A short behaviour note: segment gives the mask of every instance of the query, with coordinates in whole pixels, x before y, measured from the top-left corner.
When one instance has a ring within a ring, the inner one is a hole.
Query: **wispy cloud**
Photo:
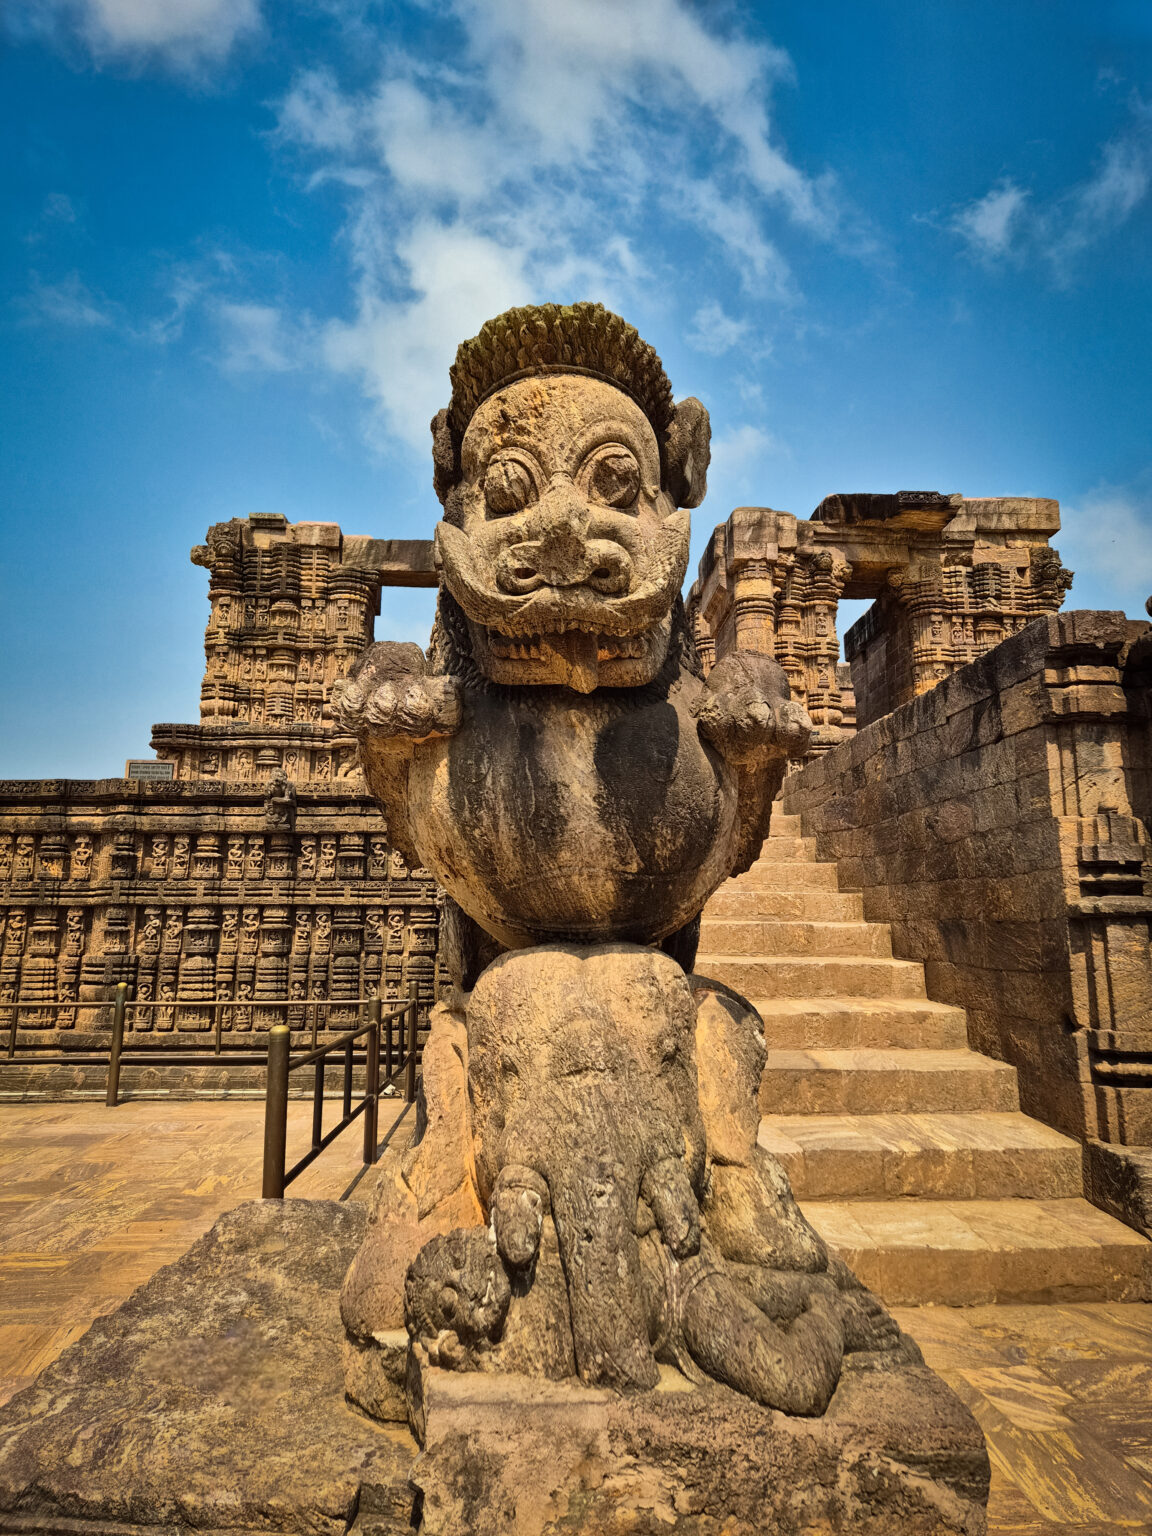
[[[113,307],[84,283],[77,272],[72,272],[57,283],[44,283],[33,273],[31,289],[21,302],[26,318],[34,322],[46,322],[73,328],[99,328],[111,326],[114,320]]]
[[[960,238],[970,255],[986,263],[1044,261],[1059,284],[1072,281],[1079,256],[1121,228],[1148,197],[1152,185],[1152,106],[1137,96],[1131,100],[1126,123],[1101,149],[1092,175],[1044,203],[1007,177],[982,196],[954,210],[946,222],[949,229]]]
[[[949,225],[965,242],[972,253],[981,258],[991,260],[1005,256],[1013,247],[1029,194],[1009,180],[1004,180],[982,197],[956,211]]]
[[[354,269],[352,313],[327,325],[322,348],[330,367],[357,375],[380,412],[383,428],[425,451],[428,419],[442,402],[455,343],[510,303],[592,297],[625,306],[641,294],[651,306],[691,305],[690,283],[665,265],[656,270],[647,252],[668,242],[650,238],[656,224],[702,245],[737,275],[744,293],[759,303],[792,304],[797,290],[775,234],[786,227],[823,241],[836,239],[841,217],[836,186],[829,176],[810,176],[787,156],[772,123],[771,93],[792,75],[785,53],[739,34],[710,28],[687,0],[580,0],[448,0],[438,13],[438,39],[459,38],[441,64],[393,53],[372,87],[352,87],[330,69],[303,71],[279,107],[278,141],[303,153],[312,183],[343,186],[349,211],[343,239]],[[694,332],[708,351],[735,344],[747,322],[705,316]]]
[[[718,302],[710,301],[695,312],[686,339],[696,350],[713,355],[721,355],[745,339],[749,330],[749,321],[729,316]]]
[[[221,365],[226,372],[235,373],[254,372],[283,373],[302,365],[308,345],[297,324],[289,320],[279,308],[267,304],[219,301],[213,306],[222,334]]]
[[[9,33],[18,37],[37,35],[66,44],[82,44],[97,64],[122,63],[135,66],[154,62],[192,75],[223,62],[240,40],[255,33],[261,25],[260,0],[10,0],[3,17]]]
[[[719,434],[713,439],[711,464],[709,470],[710,496],[713,490],[717,491],[716,505],[731,504],[754,492],[755,488],[763,484],[763,472],[767,460],[787,455],[786,447],[773,433],[761,426],[746,423]]]

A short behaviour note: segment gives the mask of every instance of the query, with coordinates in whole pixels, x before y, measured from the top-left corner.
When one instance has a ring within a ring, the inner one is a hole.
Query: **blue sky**
[[[625,314],[661,352],[677,395],[699,394],[712,412],[715,454],[707,501],[694,515],[695,554],[735,504],[767,504],[806,516],[829,491],[918,489],[1058,497],[1063,507],[1062,557],[1078,573],[1070,604],[1142,612],[1152,585],[1152,7],[1143,0],[789,0],[776,4],[665,0],[7,0],[1,13],[0,496],[3,530],[0,777],[105,776],[146,751],[152,721],[196,719],[207,577],[186,558],[210,522],[259,510],[340,522],[347,533],[427,537],[435,520],[427,421],[446,400],[454,345],[512,302],[598,298]],[[425,637],[430,595],[386,592],[378,637]]]

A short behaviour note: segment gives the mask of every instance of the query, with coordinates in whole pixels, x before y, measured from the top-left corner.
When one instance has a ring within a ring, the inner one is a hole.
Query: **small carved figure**
[[[314,929],[317,947],[326,947],[331,936],[332,920],[330,914],[324,911],[320,911],[315,914]]]
[[[72,851],[71,860],[71,878],[75,880],[86,880],[90,877],[93,852],[93,838],[86,834],[80,834],[75,840]]]
[[[290,782],[285,772],[281,771],[276,774],[271,784],[269,794],[265,801],[265,818],[268,826],[293,829],[295,825],[297,806],[295,786]]]
[[[315,877],[316,869],[316,844],[314,838],[305,836],[301,839],[298,863],[298,877],[303,880],[310,880]]]
[[[174,839],[172,853],[171,872],[172,878],[186,878],[189,870],[190,846],[190,839],[186,836],[179,836]]]
[[[222,918],[221,937],[222,944],[230,944],[236,941],[238,929],[239,915],[237,909],[231,908],[225,910]]]
[[[319,878],[324,879],[336,878],[336,860],[337,844],[335,839],[323,838],[320,844],[319,867]]]
[[[251,878],[258,880],[263,879],[265,863],[265,855],[264,840],[259,837],[253,837],[249,839],[248,854],[248,871]]]
[[[227,859],[226,872],[227,878],[238,880],[243,878],[244,858],[244,838],[237,836],[229,837],[227,852]]]
[[[34,838],[29,836],[22,836],[17,838],[13,876],[16,881],[31,880],[33,874],[35,842]]]
[[[11,876],[12,870],[12,844],[10,836],[0,837],[0,883],[7,882]]]

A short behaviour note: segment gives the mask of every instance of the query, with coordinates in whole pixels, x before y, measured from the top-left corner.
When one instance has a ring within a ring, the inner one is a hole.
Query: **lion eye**
[[[502,516],[523,510],[534,498],[534,487],[530,474],[524,466],[515,460],[503,459],[490,465],[485,476],[485,501],[489,515]]]
[[[596,457],[587,474],[588,492],[593,499],[605,505],[620,509],[629,508],[636,502],[640,488],[640,471],[637,461],[631,453],[621,448],[614,448]]]

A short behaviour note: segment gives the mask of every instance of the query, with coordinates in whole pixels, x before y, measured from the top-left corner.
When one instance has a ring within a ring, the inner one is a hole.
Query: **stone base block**
[[[668,1369],[657,1392],[631,1397],[511,1375],[419,1373],[427,1446],[421,1455],[406,1425],[374,1422],[347,1404],[338,1296],[341,1279],[364,1234],[365,1209],[331,1202],[252,1202],[228,1213],[178,1261],[161,1270],[114,1313],[100,1319],[29,1387],[0,1409],[0,1533],[40,1536],[169,1536],[190,1529],[226,1536],[396,1536],[418,1530],[430,1536],[746,1536],[769,1531],[795,1536],[982,1536],[989,1471],[980,1430],[942,1381],[908,1355],[850,1355],[828,1413],[823,1419],[786,1418],[720,1387],[696,1388]],[[366,1400],[398,1411],[401,1337],[384,1334],[351,1362]]]
[[[373,1482],[373,1533],[410,1532],[415,1495],[406,1477],[417,1449],[407,1427],[377,1424],[345,1403],[338,1296],[342,1277],[363,1236],[367,1212],[360,1206],[292,1200],[250,1202],[226,1214],[178,1260],[162,1269],[113,1313],[100,1319],[32,1384],[0,1409],[0,1531],[32,1536],[169,1536],[189,1528],[238,1536],[256,1532],[298,1536],[342,1536],[358,1510],[363,1481]]]
[[[423,1495],[421,1536],[552,1536],[579,1532],[594,1536],[754,1536],[769,1532],[790,1536],[946,1536],[982,1536],[990,1467],[979,1427],[945,1384],[922,1364],[884,1365],[882,1356],[851,1356],[826,1417],[806,1420],[768,1411],[718,1385],[698,1389],[666,1367],[656,1392],[623,1398],[607,1391],[513,1375],[457,1374],[426,1368],[421,1374],[426,1448],[409,1475]]]
[[[1084,1149],[1085,1193],[1094,1204],[1148,1237],[1152,1237],[1152,1146],[1120,1146],[1089,1138]]]

